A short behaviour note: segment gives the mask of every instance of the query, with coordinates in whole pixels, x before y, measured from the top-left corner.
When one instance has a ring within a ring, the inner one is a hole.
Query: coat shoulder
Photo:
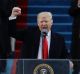
[[[58,39],[64,39],[64,38],[61,34],[57,33],[52,33],[53,38]]]

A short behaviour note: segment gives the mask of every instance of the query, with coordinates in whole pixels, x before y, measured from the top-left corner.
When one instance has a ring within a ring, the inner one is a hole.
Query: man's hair
[[[47,12],[40,12],[37,16],[38,19],[39,17],[40,16],[46,14],[48,14],[52,20],[52,13],[50,12],[45,11]]]

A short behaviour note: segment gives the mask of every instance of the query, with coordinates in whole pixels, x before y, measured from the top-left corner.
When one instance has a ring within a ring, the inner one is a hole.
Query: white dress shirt
[[[40,35],[40,41],[39,48],[38,55],[37,59],[42,59],[42,37]],[[48,42],[48,56],[49,54],[50,45],[51,35],[51,31],[49,31],[46,37]]]
[[[17,18],[17,16],[11,16],[10,15],[9,20],[13,20]]]

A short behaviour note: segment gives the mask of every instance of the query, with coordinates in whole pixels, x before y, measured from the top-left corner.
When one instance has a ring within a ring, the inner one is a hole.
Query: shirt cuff
[[[16,16],[11,16],[10,15],[9,20],[13,20],[17,18]]]

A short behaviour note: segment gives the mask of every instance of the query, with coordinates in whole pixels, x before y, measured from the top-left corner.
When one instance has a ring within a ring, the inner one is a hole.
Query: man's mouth
[[[42,27],[42,29],[47,29],[47,27]]]

